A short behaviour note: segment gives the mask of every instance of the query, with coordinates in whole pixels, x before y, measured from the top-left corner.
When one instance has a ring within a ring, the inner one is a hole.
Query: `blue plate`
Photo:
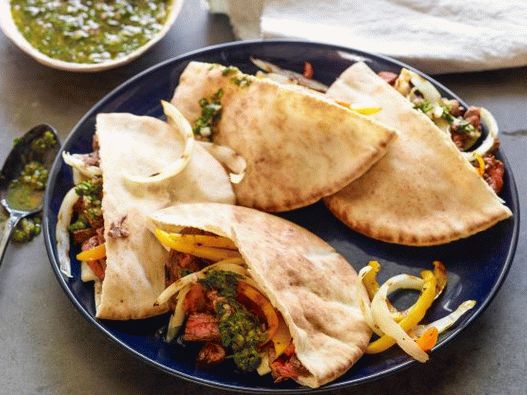
[[[383,266],[381,280],[398,273],[417,273],[424,268],[430,268],[432,260],[441,259],[447,266],[449,277],[448,285],[443,295],[436,301],[426,317],[427,322],[446,315],[467,299],[475,299],[478,305],[464,316],[453,329],[442,335],[432,354],[452,340],[486,308],[502,284],[511,265],[518,237],[519,217],[518,196],[511,169],[501,152],[499,158],[505,162],[506,170],[502,196],[514,214],[512,218],[501,222],[489,230],[469,238],[442,246],[417,248],[389,244],[370,239],[352,231],[336,219],[320,203],[282,215],[310,230],[335,247],[357,270],[371,259],[378,259]],[[253,56],[267,60],[291,70],[302,70],[304,60],[313,64],[317,80],[329,85],[349,66],[359,59],[365,60],[376,71],[383,70],[397,72],[405,65],[392,59],[347,48],[315,43],[295,41],[258,41],[233,43],[203,49],[164,62],[136,76],[113,91],[93,107],[75,127],[64,145],[63,150],[82,153],[91,151],[91,141],[95,126],[95,116],[102,112],[126,112],[162,118],[161,99],[169,100],[187,63],[194,60],[234,65],[249,73],[257,72],[248,57]],[[72,186],[72,175],[69,167],[64,165],[59,155],[50,174],[44,209],[44,229],[46,245],[52,267],[62,288],[84,317],[118,344],[143,360],[173,375],[205,385],[243,391],[267,391],[286,392],[307,390],[291,381],[274,385],[270,376],[260,377],[256,374],[237,374],[229,363],[209,371],[196,368],[194,362],[196,347],[164,344],[160,334],[167,321],[167,316],[131,322],[100,321],[94,318],[93,286],[81,282],[79,266],[71,253],[74,279],[65,278],[59,270],[54,229],[60,204],[65,194]],[[328,385],[324,389],[345,387],[374,380],[416,363],[396,347],[386,352],[375,356],[365,355],[344,375]],[[460,99],[440,84],[427,77],[447,97]],[[397,302],[407,305],[411,301],[407,295]]]

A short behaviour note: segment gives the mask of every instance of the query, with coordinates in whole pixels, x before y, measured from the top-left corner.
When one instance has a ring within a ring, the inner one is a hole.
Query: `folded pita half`
[[[117,320],[138,319],[163,313],[168,309],[166,305],[154,306],[154,301],[165,286],[164,263],[168,254],[145,227],[146,214],[179,201],[209,201],[234,203],[234,196],[228,176],[222,166],[200,146],[194,146],[190,161],[184,170],[173,178],[146,185],[139,186],[129,182],[127,177],[148,175],[158,172],[181,156],[183,143],[179,133],[172,127],[157,119],[129,114],[114,113],[97,115],[96,132],[100,148],[100,166],[103,178],[103,194],[102,205],[106,251],[106,267],[104,281],[96,283],[96,317]],[[129,234],[125,237],[110,237],[109,232],[116,224],[124,226]]]
[[[208,99],[221,90],[221,117],[212,130],[212,142],[230,147],[247,160],[247,169],[244,179],[234,187],[238,204],[272,212],[284,211],[306,206],[339,190],[363,174],[384,155],[389,144],[395,136],[394,131],[366,117],[353,112],[320,94],[296,86],[282,85],[268,79],[245,75],[235,68],[197,62],[190,62],[182,75],[172,101],[191,123],[195,124],[202,114],[200,99]]]
[[[169,232],[179,232],[185,228],[195,228],[228,238],[234,242],[246,264],[248,272],[259,288],[281,314],[290,332],[298,359],[308,372],[296,378],[299,383],[315,388],[331,381],[345,373],[362,355],[369,341],[371,334],[360,310],[358,297],[365,289],[357,289],[356,273],[349,263],[329,245],[305,229],[278,217],[248,208],[215,203],[199,204],[180,204],[158,211],[150,216],[150,230],[160,229]]]
[[[511,212],[458,150],[448,135],[441,131],[428,117],[414,109],[407,100],[363,63],[356,63],[345,71],[331,86],[326,95],[333,98],[349,102],[375,101],[383,110],[373,116],[379,121],[398,130],[400,136],[392,145],[387,155],[371,168],[364,176],[337,193],[325,199],[327,206],[341,220],[353,229],[370,237],[393,243],[421,246],[442,244],[480,232],[511,216]]]

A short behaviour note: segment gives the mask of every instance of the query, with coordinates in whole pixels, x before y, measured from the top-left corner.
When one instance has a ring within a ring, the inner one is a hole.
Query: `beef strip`
[[[378,73],[379,78],[380,77],[389,84],[393,86],[398,77],[398,74],[386,71],[382,71]]]
[[[465,110],[460,104],[459,101],[453,99],[453,100],[448,101],[450,102],[450,106],[449,109],[451,114],[455,117],[462,116]]]
[[[73,236],[73,240],[75,244],[80,244],[84,242],[90,238],[96,235],[96,230],[93,228],[85,228],[87,229],[83,229],[77,230],[72,232]]]
[[[106,265],[106,258],[94,261],[86,261],[86,263],[90,268],[93,272],[101,281],[104,280]],[[97,234],[82,242],[81,249],[83,251],[89,250],[98,246],[99,245],[104,243],[103,239],[101,243],[101,236]]]
[[[168,257],[167,261],[165,263],[165,283],[167,287],[171,284],[176,281],[183,276],[190,272],[195,272],[201,270],[201,266],[199,262],[199,258],[197,258],[192,255],[171,250]]]
[[[310,374],[309,372],[302,364],[298,359],[295,353],[290,357],[283,355],[271,363],[271,373],[275,383],[281,382],[290,378],[295,379],[301,376],[306,376]]]
[[[197,363],[200,365],[215,365],[223,361],[226,355],[226,351],[224,347],[217,343],[208,342],[202,347],[198,354],[197,359]]]
[[[458,133],[452,130],[451,131],[451,137],[457,148],[461,151],[463,151],[466,141],[469,137],[466,133]]]
[[[484,157],[485,167],[485,172],[483,175],[484,179],[495,192],[498,195],[501,191],[503,186],[504,166],[502,161],[498,160],[493,154],[488,154]]]
[[[203,313],[192,313],[188,316],[182,340],[191,342],[195,341],[210,342],[220,342],[220,335],[218,321],[214,315]]]
[[[204,312],[210,311],[210,303],[209,303],[206,295],[206,291],[203,285],[199,283],[194,283],[190,288],[185,298],[184,304],[184,308],[185,312],[189,313],[193,313]]]
[[[464,114],[464,119],[470,123],[477,129],[481,129],[480,112],[480,108],[472,106],[468,108]]]

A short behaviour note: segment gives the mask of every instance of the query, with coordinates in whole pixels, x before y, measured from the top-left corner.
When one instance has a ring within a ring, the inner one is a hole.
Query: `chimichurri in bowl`
[[[1,2],[0,7],[0,26],[7,36],[11,39],[23,50],[45,65],[64,70],[86,72],[108,69],[127,63],[139,56],[163,37],[168,31],[180,10],[183,0],[112,0],[106,1],[84,0],[10,0]]]

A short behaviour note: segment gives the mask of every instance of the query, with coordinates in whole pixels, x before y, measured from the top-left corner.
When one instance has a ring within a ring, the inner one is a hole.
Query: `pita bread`
[[[349,263],[329,245],[308,231],[286,220],[258,211],[244,207],[210,203],[206,204],[181,204],[158,211],[150,216],[150,227],[152,231],[157,227],[167,231],[180,231],[182,227],[192,227],[215,233],[233,240],[247,264],[249,273],[282,315],[290,330],[298,358],[311,374],[297,379],[299,383],[315,388],[331,381],[343,374],[361,357],[369,341],[371,333],[360,310],[356,282],[356,273]]]
[[[224,66],[195,62],[190,62],[181,77],[172,101],[192,124],[201,116],[200,99],[209,98],[220,89],[223,90],[221,118],[213,134],[213,141],[218,144],[229,146],[247,160],[247,169],[244,179],[234,187],[238,204],[272,212],[285,211],[305,206],[337,191],[366,172],[371,166],[385,154],[388,145],[395,136],[395,132],[328,99],[323,95],[293,85],[282,85],[268,79],[243,74],[237,70],[227,74]],[[244,80],[244,84],[236,84],[233,79]]]
[[[235,198],[227,174],[219,163],[200,146],[195,146],[189,163],[183,171],[173,178],[150,185],[138,187],[127,182],[125,174],[145,176],[157,172],[179,157],[183,149],[183,143],[177,131],[165,123],[154,118],[115,113],[98,115],[96,128],[100,149],[100,165],[103,175],[103,194],[102,205],[105,227],[107,265],[102,285],[96,285],[96,314],[98,318],[121,320],[146,318],[167,311],[167,306],[153,306],[155,300],[165,287],[164,263],[168,254],[157,242],[155,238],[146,228],[145,222],[146,214],[179,201],[211,201],[233,203]],[[112,238],[107,235],[112,224],[119,223],[123,218],[129,237],[121,238]]]
[[[448,135],[443,132],[425,115],[413,109],[412,104],[378,76],[363,63],[356,63],[345,71],[332,85],[327,93],[330,97],[349,102],[373,100],[383,109],[374,116],[377,120],[398,130],[400,136],[392,145],[387,155],[375,165],[361,178],[325,200],[328,207],[337,217],[353,229],[373,238],[393,243],[420,246],[441,244],[472,235],[488,228],[512,214],[459,151]]]

